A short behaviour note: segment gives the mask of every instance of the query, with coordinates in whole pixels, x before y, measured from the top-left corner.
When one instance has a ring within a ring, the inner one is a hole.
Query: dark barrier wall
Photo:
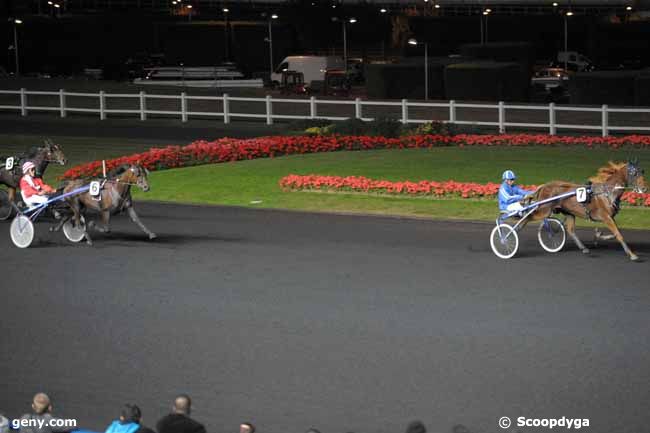
[[[599,72],[592,72],[578,73],[572,76],[569,82],[570,104],[599,105],[605,104],[612,105],[635,105],[635,84],[636,78],[640,75],[640,71],[601,71]]]
[[[473,63],[461,63],[447,66],[444,73],[446,99],[459,100],[523,102],[528,101],[530,84],[528,74],[520,63],[493,62],[475,62]]]
[[[641,74],[636,77],[635,82],[635,105],[641,106],[650,107],[650,69],[644,70]]]
[[[484,60],[491,60],[499,62],[513,62],[522,64],[526,70],[532,75],[533,68],[535,63],[535,51],[532,44],[525,42],[495,42],[483,44],[466,44],[461,46],[460,52],[462,56]]]

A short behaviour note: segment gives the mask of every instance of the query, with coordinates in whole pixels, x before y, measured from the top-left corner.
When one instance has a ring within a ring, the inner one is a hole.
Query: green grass
[[[317,211],[327,211],[400,215],[434,218],[454,218],[480,220],[494,220],[497,204],[492,200],[447,200],[338,193],[300,192],[284,192],[278,185],[279,179],[288,174],[354,175],[393,180],[449,180],[484,182],[498,182],[504,168],[514,168],[524,183],[540,183],[553,179],[561,179],[583,182],[609,159],[625,159],[632,150],[597,150],[554,148],[439,148],[428,150],[388,150],[301,155],[204,166],[151,173],[152,191],[146,194],[138,193],[137,198],[153,200],[170,200],[189,203],[201,203]],[[650,228],[650,209],[626,208],[618,218],[623,227]],[[634,151],[643,165],[650,166],[650,151]]]
[[[642,166],[650,168],[650,150],[631,149],[542,148],[538,147],[522,148],[450,147],[418,150],[387,150],[296,155],[271,159],[262,159],[155,172],[150,175],[152,190],[147,193],[135,192],[136,199],[300,210],[400,215],[429,218],[493,220],[496,215],[496,203],[492,200],[464,200],[398,197],[339,193],[287,192],[281,190],[277,182],[287,174],[353,175],[392,180],[454,180],[468,182],[499,182],[502,171],[507,168],[515,169],[523,184],[540,183],[555,179],[583,182],[609,160],[626,160],[630,155],[639,156]],[[60,143],[70,161],[68,167],[81,162],[97,159],[114,157],[145,150],[150,147],[176,143],[165,143],[139,140],[57,137],[56,141]],[[626,207],[617,218],[622,227],[650,229],[650,209]],[[0,135],[0,155],[40,143],[37,137]],[[47,171],[46,181],[56,185],[55,178],[63,172],[62,167],[53,166]]]

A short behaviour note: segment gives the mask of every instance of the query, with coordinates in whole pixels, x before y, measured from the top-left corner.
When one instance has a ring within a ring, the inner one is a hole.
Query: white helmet
[[[26,161],[22,166],[23,175],[24,174],[26,174],[31,168],[35,168],[35,164],[31,161]]]

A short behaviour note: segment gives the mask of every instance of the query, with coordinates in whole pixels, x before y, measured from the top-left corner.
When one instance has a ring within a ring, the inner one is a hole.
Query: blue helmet
[[[502,179],[505,180],[513,180],[516,178],[515,173],[511,170],[507,170],[503,172]]]

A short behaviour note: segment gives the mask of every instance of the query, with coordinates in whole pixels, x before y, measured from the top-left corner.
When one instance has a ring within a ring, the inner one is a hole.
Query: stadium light
[[[387,13],[387,9],[383,8],[379,10],[381,11],[379,12],[383,13]]]
[[[439,3],[438,5],[437,3],[433,6],[437,9],[439,9],[441,7]]]
[[[424,75],[425,91],[425,100],[428,100],[428,43],[425,42],[424,45],[425,49],[424,50],[424,71],[425,77]],[[419,45],[417,39],[413,38],[409,38],[407,42],[411,45],[415,46]]]
[[[627,11],[631,11],[632,10],[632,6],[627,6],[626,9]]]
[[[17,78],[20,74],[19,65],[19,53],[18,38],[17,29],[18,25],[22,24],[23,22],[22,20],[18,19],[13,19],[14,29],[13,28],[14,34],[14,46],[13,44],[15,59],[15,73]]]

